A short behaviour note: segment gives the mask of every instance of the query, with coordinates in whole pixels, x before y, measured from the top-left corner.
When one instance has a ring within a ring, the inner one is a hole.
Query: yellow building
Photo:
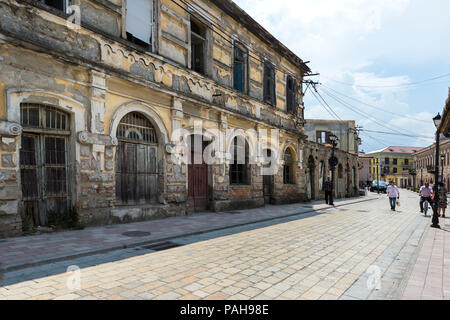
[[[413,169],[414,154],[423,148],[417,147],[391,146],[384,149],[379,150],[367,153],[366,155],[373,157],[370,161],[370,181],[379,180],[387,182],[391,181],[391,180],[395,182],[398,187],[405,187],[412,184],[410,175],[409,174],[409,170]]]

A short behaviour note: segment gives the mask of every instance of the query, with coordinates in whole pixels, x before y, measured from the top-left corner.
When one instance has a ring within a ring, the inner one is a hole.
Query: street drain
[[[144,249],[149,249],[157,251],[160,251],[169,249],[182,246],[181,244],[176,243],[169,241],[161,243],[146,246],[140,247]]]
[[[123,236],[132,237],[143,237],[148,236],[152,233],[149,232],[139,231],[130,231],[122,233]]]

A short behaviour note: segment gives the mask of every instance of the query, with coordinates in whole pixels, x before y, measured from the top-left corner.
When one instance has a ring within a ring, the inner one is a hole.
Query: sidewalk
[[[440,299],[450,300],[450,219],[439,218],[441,229],[430,228],[431,217],[425,234],[423,244],[419,252],[418,256],[403,294],[403,300],[442,300]]]
[[[35,265],[88,255],[166,240],[182,236],[197,234],[264,221],[330,208],[323,200],[314,202],[274,206],[270,205],[259,208],[218,213],[209,212],[196,214],[189,216],[175,217],[134,223],[87,228],[83,230],[59,232],[39,235],[0,239],[0,266],[3,271],[10,271]],[[335,200],[335,207],[376,199],[378,195],[370,194],[366,197]],[[150,235],[138,237],[130,237],[122,234],[131,231],[149,232]]]

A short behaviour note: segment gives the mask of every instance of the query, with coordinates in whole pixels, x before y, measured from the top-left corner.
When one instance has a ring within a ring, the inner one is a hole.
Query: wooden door
[[[119,204],[142,204],[157,201],[157,184],[158,180],[157,167],[157,151],[156,146],[119,141],[116,154],[116,198]]]
[[[191,211],[203,211],[208,209],[208,166],[203,160],[203,164],[188,164],[188,184],[190,208]]]
[[[67,175],[68,171],[67,164],[67,152],[66,137],[61,136],[41,135],[24,134],[22,137],[22,147],[20,151],[20,162],[22,193],[23,207],[23,218],[27,217],[30,218],[34,226],[44,226],[48,224],[47,217],[47,212],[61,213],[67,210],[68,206],[68,194]]]
[[[207,146],[208,142],[201,139],[201,148],[196,153],[194,149],[194,136],[191,136],[191,155],[190,160],[188,166],[188,211],[194,212],[203,211],[207,210],[209,202],[208,195],[208,166],[205,162],[203,155],[203,152]]]

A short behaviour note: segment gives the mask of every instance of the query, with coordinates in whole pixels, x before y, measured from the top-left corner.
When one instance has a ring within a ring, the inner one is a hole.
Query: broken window
[[[122,119],[117,129],[117,137],[119,141],[116,153],[116,198],[119,205],[136,204],[153,202],[157,200],[158,182],[157,157],[157,146],[158,142],[156,133],[154,128],[150,121],[144,116],[137,112],[131,112]]]
[[[275,85],[275,68],[273,64],[268,61],[267,60],[264,64],[264,89],[263,87],[264,95],[264,102],[269,104],[273,106],[276,106]]]
[[[247,87],[248,87],[247,83],[248,57],[248,52],[244,48],[244,47],[238,44],[235,44],[234,51],[234,70],[233,68],[234,76],[234,89],[244,93],[247,92]]]
[[[250,184],[250,178],[249,151],[249,147],[248,143],[244,137],[240,136],[236,136],[233,140],[231,147],[232,162],[230,165],[230,184]]]
[[[287,112],[292,114],[297,115],[297,106],[296,89],[297,91],[296,84],[297,86],[296,81],[294,77],[289,75],[287,77],[287,81],[286,88],[287,86],[286,98]]]
[[[35,226],[41,225],[47,225],[47,212],[63,213],[66,209],[69,203],[68,180],[68,163],[67,159],[68,147],[68,138],[70,134],[69,115],[64,112],[50,106],[35,104],[21,104],[21,123],[24,129],[20,152],[20,163],[23,209],[22,218],[28,217]]]
[[[284,184],[294,184],[294,176],[293,157],[290,148],[285,149],[284,157],[283,176],[283,180]]]
[[[191,24],[190,22],[191,28],[191,69],[201,74],[205,74],[205,55],[206,45],[205,47],[206,41],[206,26],[202,23],[197,20],[193,17],[191,17]]]
[[[131,1],[127,1],[126,6],[126,27],[127,39],[132,42],[147,49],[151,48],[152,41],[153,11],[153,0],[133,0]]]
[[[66,0],[41,0],[39,1],[49,6],[62,11],[65,12],[67,8],[68,4],[68,1]]]

